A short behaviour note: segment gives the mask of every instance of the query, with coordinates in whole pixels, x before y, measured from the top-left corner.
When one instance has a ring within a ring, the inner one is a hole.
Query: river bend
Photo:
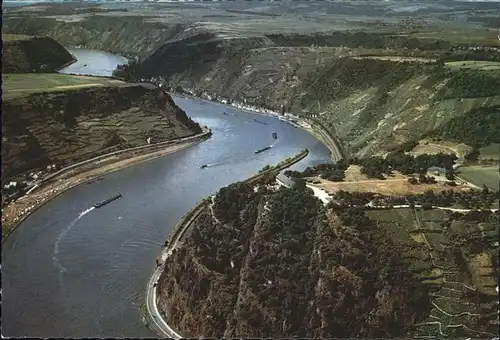
[[[149,337],[156,336],[141,322],[139,309],[144,300],[145,286],[152,272],[162,244],[177,221],[199,200],[215,192],[221,187],[249,177],[268,164],[274,164],[308,147],[310,155],[292,168],[302,169],[309,165],[328,161],[330,153],[324,145],[304,131],[271,117],[254,115],[212,103],[175,97],[176,103],[196,121],[211,128],[214,134],[210,139],[186,150],[108,174],[105,179],[88,185],[84,184],[65,192],[36,211],[16,229],[2,247],[2,332],[4,336],[15,337],[27,336],[40,337]],[[92,73],[92,65],[107,65],[106,54],[87,52],[72,66],[76,69],[87,63],[86,72]],[[93,204],[117,193],[121,192],[124,197],[100,209],[89,210]],[[273,143],[273,148],[256,156],[254,150]],[[103,75],[100,67],[96,66],[96,75]],[[273,131],[279,135],[275,142],[271,136]],[[202,164],[210,164],[206,169],[199,169]]]

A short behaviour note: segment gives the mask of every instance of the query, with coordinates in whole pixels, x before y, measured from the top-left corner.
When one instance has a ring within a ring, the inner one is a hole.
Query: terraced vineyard
[[[429,285],[432,308],[427,320],[415,324],[415,335],[456,338],[461,337],[494,337],[498,328],[498,319],[497,315],[498,303],[496,289],[498,277],[498,215],[477,213],[464,216],[455,215],[441,210],[400,209],[385,211],[371,211],[366,214],[379,223],[401,246],[406,248],[408,256],[405,260],[409,263],[409,268],[424,284]]]
[[[4,176],[10,176],[52,164],[66,165],[120,149],[137,146],[164,141],[169,139],[189,136],[201,131],[198,125],[189,119],[167,94],[151,85],[127,84],[114,80],[94,77],[78,77],[62,75],[38,75],[9,75],[7,86],[10,91],[21,96],[4,101],[2,164]]]

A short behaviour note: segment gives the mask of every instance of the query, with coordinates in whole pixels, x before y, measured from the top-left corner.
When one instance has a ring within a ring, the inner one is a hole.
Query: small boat
[[[227,112],[223,112],[223,115],[228,115],[228,113]]]
[[[206,164],[204,164],[199,168],[203,169],[209,166]]]
[[[277,139],[277,133],[275,132],[272,133],[272,138],[275,139]]]
[[[87,67],[87,64],[82,65],[85,67]]]
[[[107,199],[101,202],[99,202],[95,204],[94,205],[95,208],[99,208],[113,201],[122,197],[121,193],[118,193],[118,194]]]
[[[265,147],[261,149],[255,150],[254,153],[257,154],[258,154],[267,150],[271,148],[271,146],[266,146],[268,147]]]

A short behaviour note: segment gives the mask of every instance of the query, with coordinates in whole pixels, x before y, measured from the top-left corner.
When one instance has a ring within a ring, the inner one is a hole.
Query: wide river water
[[[83,75],[112,76],[113,71],[120,65],[127,63],[127,59],[121,56],[112,54],[103,51],[88,49],[78,48],[67,49],[78,61],[60,70],[59,73]]]
[[[2,335],[10,337],[152,337],[156,336],[141,321],[139,308],[143,302],[146,284],[155,267],[155,260],[165,239],[178,220],[196,203],[226,185],[249,177],[268,164],[274,164],[306,148],[310,149],[310,155],[292,168],[302,169],[309,165],[329,161],[330,153],[324,145],[306,132],[271,117],[256,115],[225,107],[217,104],[182,98],[173,98],[194,120],[211,128],[214,134],[210,139],[186,150],[108,174],[105,179],[88,185],[83,184],[62,194],[36,211],[15,230],[2,247]],[[80,58],[77,64],[87,64],[87,73],[91,75],[95,61],[96,74],[102,75],[102,65],[108,65],[114,61],[106,58],[108,54],[97,51],[93,54],[87,51]],[[88,210],[95,203],[119,192],[124,197],[100,209]],[[255,155],[254,150],[275,143],[271,150]],[[277,132],[278,140],[272,141],[271,132]],[[209,168],[199,169],[202,164],[210,164]],[[231,115],[223,115],[224,110]]]

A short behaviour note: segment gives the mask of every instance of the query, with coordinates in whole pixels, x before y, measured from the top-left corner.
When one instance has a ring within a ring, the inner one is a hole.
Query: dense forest
[[[390,153],[385,158],[376,156],[361,159],[357,158],[344,159],[334,164],[321,164],[307,168],[302,172],[287,170],[284,175],[294,178],[302,178],[316,176],[332,181],[342,181],[345,177],[345,170],[352,164],[361,166],[361,173],[365,174],[370,178],[384,179],[394,171],[398,171],[404,175],[415,174],[425,174],[432,167],[440,167],[446,169],[448,178],[453,181],[453,164],[457,159],[456,155],[439,153],[437,154],[426,154],[415,156],[404,153],[410,148],[416,145],[413,141],[399,147],[397,150]]]
[[[471,111],[465,115],[453,118],[429,135],[433,137],[440,137],[444,139],[451,140],[464,143],[475,148],[480,148],[487,145],[500,142],[500,106],[478,108]],[[497,85],[500,87],[500,83]]]
[[[443,87],[440,94],[444,99],[455,98],[465,98],[486,97],[500,95],[500,73],[497,71],[480,71],[474,70],[462,69],[459,71],[450,71],[446,73],[450,78],[445,87]]]
[[[467,209],[487,210],[494,208],[498,208],[498,192],[490,190],[485,186],[482,190],[472,189],[468,191],[459,192],[450,189],[437,192],[430,190],[420,194],[415,194],[404,196],[388,196],[367,192],[349,192],[340,190],[333,195],[328,207],[334,207],[338,206],[343,207],[353,206],[362,207],[367,207],[371,203],[376,206],[385,206],[390,207],[396,205],[409,205],[411,206],[420,205],[425,209],[433,206],[446,207],[453,207]]]
[[[352,91],[375,86],[379,87],[381,94],[386,93],[395,86],[407,80],[416,74],[423,71],[423,67],[419,64],[406,62],[396,63],[390,61],[367,59],[339,58],[326,66],[316,68],[304,76],[302,87],[307,90],[309,95],[303,98],[303,103],[304,107],[308,107],[308,103],[327,102],[336,99],[340,99],[350,95]]]
[[[169,316],[169,323],[184,336],[225,337],[346,337],[389,338],[413,336],[416,324],[430,317],[432,295],[436,288],[422,282],[411,267],[414,259],[404,254],[419,246],[392,238],[390,230],[369,217],[361,204],[373,199],[382,199],[372,194],[339,192],[334,202],[325,207],[312,195],[312,191],[301,180],[291,188],[274,190],[270,186],[260,185],[258,190],[244,183],[236,183],[219,191],[210,207],[206,208],[195,223],[189,237],[166,264],[158,286],[161,292],[160,309]],[[468,214],[467,221],[486,220],[491,213]],[[464,215],[450,213],[450,219],[462,219]],[[486,191],[478,194],[491,199],[491,193]]]

